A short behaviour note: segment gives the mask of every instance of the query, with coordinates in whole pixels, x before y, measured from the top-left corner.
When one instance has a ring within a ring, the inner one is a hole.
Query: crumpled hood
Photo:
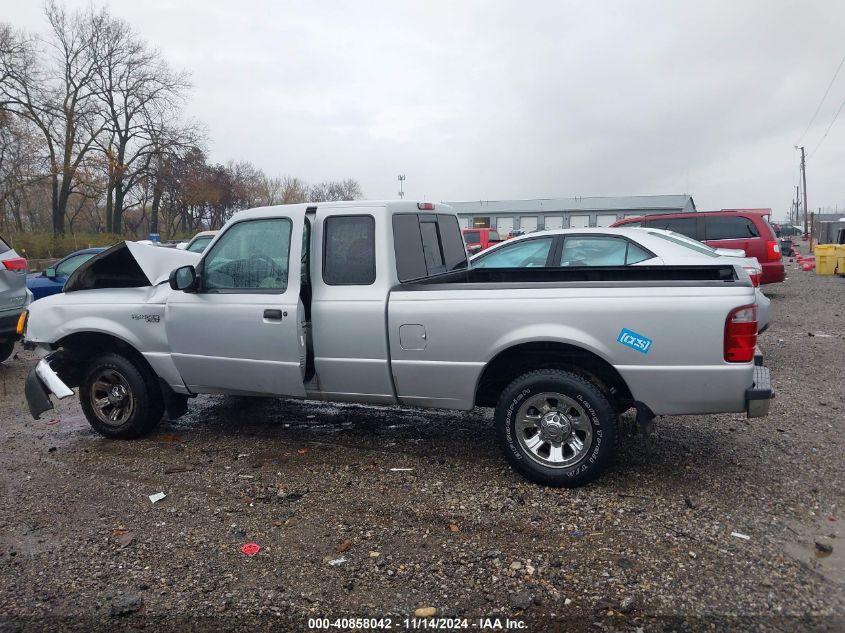
[[[182,250],[142,244],[130,241],[124,241],[95,256],[83,264],[70,275],[64,287],[64,292],[102,288],[120,288],[154,286],[166,281],[173,270],[181,266],[196,264],[200,258],[200,254]]]

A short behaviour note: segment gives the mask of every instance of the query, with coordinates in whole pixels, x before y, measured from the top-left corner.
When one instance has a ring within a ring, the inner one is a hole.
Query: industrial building
[[[546,229],[597,227],[608,226],[625,217],[664,213],[697,212],[693,198],[689,194],[671,195],[612,197],[583,197],[519,200],[443,201],[455,209],[460,219],[463,228],[495,228],[503,237],[514,231],[529,232]]]

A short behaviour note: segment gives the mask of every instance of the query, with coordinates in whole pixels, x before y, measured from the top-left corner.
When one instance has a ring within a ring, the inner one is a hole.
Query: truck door
[[[304,396],[303,376],[305,364],[305,345],[302,330],[303,309],[300,299],[300,259],[302,250],[303,216],[291,213],[287,215],[249,218],[230,225],[207,250],[198,265],[199,285],[195,292],[173,291],[167,301],[165,322],[173,360],[187,387],[197,393],[266,394]]]
[[[309,398],[390,404],[395,402],[389,364],[385,327],[386,303],[391,285],[390,276],[384,272],[386,266],[384,249],[378,249],[377,244],[389,244],[392,239],[383,208],[319,208],[315,218],[313,243],[317,245],[312,268],[312,325],[315,377],[307,386]]]

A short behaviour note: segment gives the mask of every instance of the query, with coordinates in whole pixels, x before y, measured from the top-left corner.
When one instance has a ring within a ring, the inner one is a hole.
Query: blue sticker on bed
[[[652,340],[642,335],[623,327],[616,341],[622,344],[644,354],[647,354],[651,347],[653,342]]]

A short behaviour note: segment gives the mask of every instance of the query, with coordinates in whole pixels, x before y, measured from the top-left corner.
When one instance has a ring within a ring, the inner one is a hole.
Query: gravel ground
[[[528,484],[508,468],[494,440],[489,411],[463,413],[213,397],[199,397],[183,420],[163,424],[155,436],[132,442],[109,441],[91,432],[76,401],[66,401],[40,421],[30,420],[22,395],[23,379],[35,360],[27,351],[1,365],[0,436],[0,630],[309,630],[308,618],[389,617],[394,630],[402,630],[418,608],[432,607],[444,618],[468,618],[467,627],[479,629],[485,616],[530,631],[571,630],[645,631],[700,630],[842,631],[845,627],[845,463],[843,459],[845,347],[845,279],[804,273],[789,264],[790,279],[771,290],[773,326],[760,338],[778,395],[768,418],[750,420],[732,415],[659,419],[648,443],[640,436],[626,438],[617,464],[600,482],[578,490],[556,490]],[[244,555],[243,544],[260,544],[257,555]],[[148,496],[160,491],[168,496],[153,504]]]

